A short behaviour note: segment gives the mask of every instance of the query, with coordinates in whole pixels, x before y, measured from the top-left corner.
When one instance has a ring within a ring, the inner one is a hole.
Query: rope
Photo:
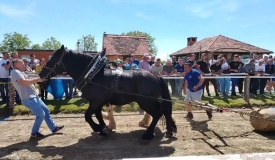
[[[227,108],[223,108],[215,106],[211,104],[204,104],[200,102],[196,101],[194,102],[189,102],[190,105],[194,105],[201,108],[208,110],[213,110],[217,111],[221,113],[225,111],[225,112],[229,112],[238,113],[242,118],[246,120],[249,121],[253,118],[264,119],[262,120],[268,121],[275,122],[275,119],[271,119],[258,116],[254,115],[250,112],[246,111],[238,111],[231,109]],[[250,120],[245,118],[244,118],[244,114],[245,115],[250,117]]]
[[[128,92],[123,91],[124,94],[129,94],[142,97],[154,99],[163,101],[174,102],[171,100],[161,98],[159,98],[148,96],[143,95],[134,93]],[[92,82],[88,82],[93,84],[101,87],[109,90],[112,91],[112,89],[108,87],[105,87],[105,86]]]

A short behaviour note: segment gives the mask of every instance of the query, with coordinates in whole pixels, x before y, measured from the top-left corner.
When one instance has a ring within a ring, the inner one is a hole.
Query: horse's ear
[[[104,47],[103,50],[100,55],[101,55],[101,57],[105,56],[106,54],[106,47]]]
[[[61,50],[63,51],[64,49],[64,45],[62,45],[60,49]]]

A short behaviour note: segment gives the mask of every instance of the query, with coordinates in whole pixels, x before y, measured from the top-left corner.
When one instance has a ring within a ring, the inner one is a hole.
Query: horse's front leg
[[[89,122],[89,124],[95,133],[96,132],[100,132],[101,130],[100,125],[97,124],[93,121],[92,116],[96,111],[96,105],[91,103],[91,101],[89,105],[89,106],[85,114],[85,119],[88,124]]]
[[[100,107],[96,110],[95,115],[99,123],[100,129],[100,135],[102,136],[106,136],[108,135],[110,131],[106,125],[103,119],[102,114],[102,107]]]

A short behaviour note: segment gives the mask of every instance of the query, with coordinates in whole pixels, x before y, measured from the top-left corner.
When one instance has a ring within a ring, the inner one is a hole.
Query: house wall
[[[26,58],[30,59],[30,55],[32,54],[35,55],[35,58],[38,59],[44,58],[47,62],[53,53],[53,50],[19,50],[17,51],[18,53],[19,58]]]
[[[127,57],[131,58],[129,57],[131,56],[127,56],[119,55],[118,56],[119,59],[124,61],[126,58]],[[113,61],[115,58],[115,56],[113,55],[108,55],[108,59],[109,61]],[[142,60],[142,55],[136,55],[136,59],[141,60]]]

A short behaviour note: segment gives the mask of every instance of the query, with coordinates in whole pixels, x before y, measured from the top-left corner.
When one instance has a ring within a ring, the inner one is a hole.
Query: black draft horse
[[[118,105],[124,105],[133,102],[137,102],[140,108],[152,116],[152,121],[142,137],[142,140],[150,140],[154,138],[154,130],[160,118],[164,115],[166,122],[166,137],[172,137],[173,133],[177,133],[177,128],[175,123],[172,118],[172,103],[168,88],[163,79],[143,70],[131,70],[123,71],[118,86],[120,90],[125,91],[122,93],[117,93],[112,91],[112,86],[117,77],[112,72],[108,65],[107,65],[99,71],[93,78],[91,83],[89,83],[81,90],[83,98],[89,101],[89,106],[85,114],[85,119],[90,125],[94,132],[100,132],[100,136],[105,136],[109,133],[101,113],[102,109],[105,104]],[[41,78],[48,79],[64,72],[71,76],[76,83],[83,73],[95,57],[79,53],[75,53],[74,51],[65,49],[62,44],[61,48],[56,50],[50,60],[46,64],[39,75]],[[95,123],[91,118],[94,113],[99,123],[100,124]],[[100,54],[106,51],[105,48]]]

